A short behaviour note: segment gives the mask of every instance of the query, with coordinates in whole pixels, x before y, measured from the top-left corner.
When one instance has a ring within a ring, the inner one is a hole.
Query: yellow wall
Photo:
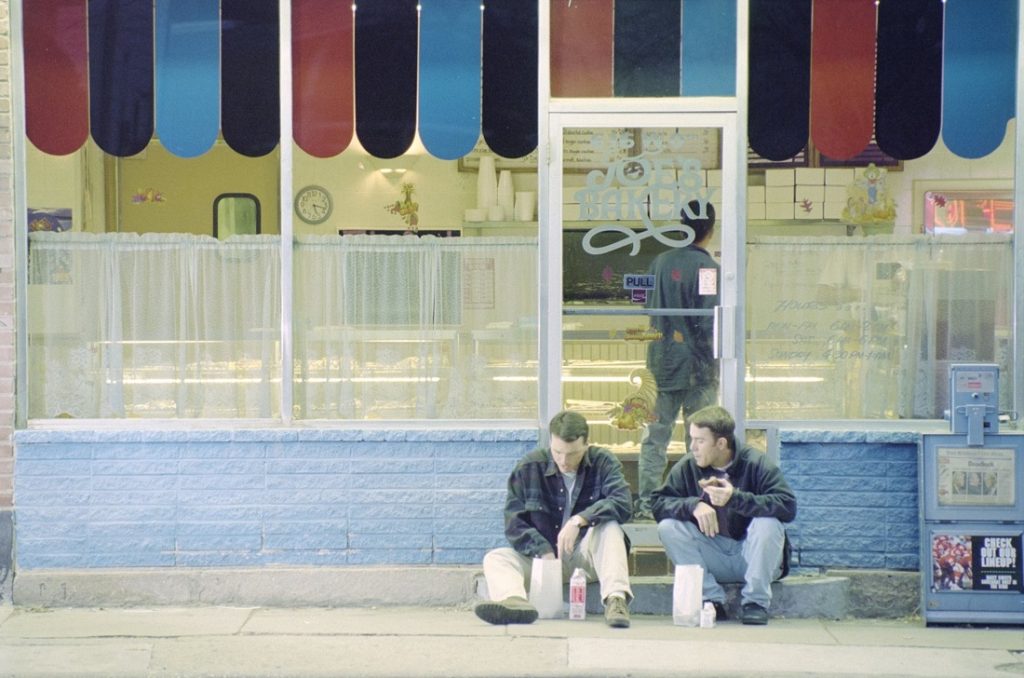
[[[260,200],[262,233],[279,233],[278,188],[278,150],[259,158],[250,158],[238,154],[222,143],[216,144],[210,151],[196,158],[180,158],[166,151],[155,139],[142,154],[127,158],[107,158],[106,180],[116,186],[119,230],[112,219],[108,229],[129,232],[186,233],[213,235],[213,203],[217,196],[226,193],[251,193]]]

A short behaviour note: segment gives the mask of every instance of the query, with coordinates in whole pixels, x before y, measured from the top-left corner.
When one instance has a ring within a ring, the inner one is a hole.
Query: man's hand
[[[571,556],[581,529],[574,519],[570,519],[562,528],[557,537],[558,557],[563,559]]]
[[[726,505],[732,497],[734,490],[734,486],[730,483],[728,479],[714,477],[700,480],[699,484],[707,495],[713,506],[722,507]]]
[[[719,532],[717,516],[715,509],[705,503],[699,502],[693,512],[693,515],[701,532],[708,537],[715,537]]]

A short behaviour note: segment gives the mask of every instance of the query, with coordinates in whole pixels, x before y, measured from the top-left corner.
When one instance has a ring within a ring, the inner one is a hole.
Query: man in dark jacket
[[[585,418],[577,412],[562,411],[550,421],[550,447],[536,449],[520,460],[509,477],[505,513],[505,532],[511,546],[494,549],[484,556],[483,567],[491,600],[477,605],[475,611],[478,617],[491,624],[532,623],[539,613],[527,600],[526,583],[530,579],[533,558],[561,559],[562,579],[566,580],[577,567],[583,568],[589,581],[599,580],[607,625],[623,629],[630,625],[628,602],[633,597],[629,584],[626,540],[621,525],[629,520],[631,513],[631,495],[619,461],[610,451],[587,443],[589,431]]]
[[[649,423],[642,440],[638,470],[638,498],[634,514],[637,520],[652,520],[651,501],[653,491],[661,485],[667,464],[667,449],[681,408],[685,417],[715,402],[718,385],[718,366],[712,348],[713,320],[711,316],[685,316],[655,315],[650,318],[651,329],[662,335],[648,345],[646,365],[655,378],[657,393],[654,411],[655,420]],[[648,293],[646,308],[711,310],[719,303],[718,284],[719,265],[707,250],[713,234],[716,216],[712,203],[693,200],[683,208],[680,219],[683,229],[692,232],[692,242],[684,247],[667,250],[655,258],[647,272],[655,277],[655,288]]]
[[[748,447],[736,448],[734,419],[723,407],[709,406],[698,411],[688,418],[692,449],[673,466],[663,486],[654,493],[652,505],[660,537],[671,560],[677,565],[697,564],[704,568],[703,599],[714,603],[720,619],[724,617],[725,592],[719,582],[743,582],[741,621],[745,624],[766,624],[772,595],[771,584],[785,575],[788,569],[784,523],[792,521],[796,514],[796,498],[778,467],[763,454]]]

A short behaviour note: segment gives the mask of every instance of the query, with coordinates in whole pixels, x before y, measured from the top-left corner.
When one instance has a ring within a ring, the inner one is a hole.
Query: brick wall
[[[807,568],[844,567],[879,569],[919,569],[919,525],[917,459],[918,450],[916,442],[895,443],[843,442],[784,442],[780,449],[780,466],[797,495],[798,505],[797,518],[788,530],[794,546],[794,559]]]
[[[486,550],[504,544],[502,511],[507,477],[516,460],[537,444],[537,430],[467,431],[303,431],[275,429],[254,431],[142,432],[119,433],[18,431],[16,472],[18,488],[17,566],[20,570],[44,568],[261,566],[278,565],[479,564]]]

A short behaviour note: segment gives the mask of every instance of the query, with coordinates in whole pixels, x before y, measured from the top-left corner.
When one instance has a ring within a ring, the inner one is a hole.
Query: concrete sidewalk
[[[596,614],[583,621],[541,620],[530,626],[488,626],[465,608],[248,608],[220,607],[31,609],[0,607],[0,676],[101,676],[105,678],[148,676],[481,676],[929,676],[1024,676],[1024,631],[1019,627],[927,627],[920,621],[774,619],[764,628],[725,622],[712,629],[676,627],[669,617],[634,615],[632,629],[610,630]]]

